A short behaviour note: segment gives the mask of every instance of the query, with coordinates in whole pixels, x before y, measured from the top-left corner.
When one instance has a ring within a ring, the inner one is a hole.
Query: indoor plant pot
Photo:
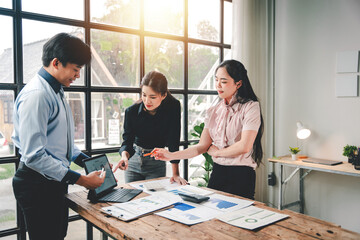
[[[360,155],[358,155],[353,158],[353,163],[354,167],[356,170],[360,170]]]
[[[291,154],[292,161],[293,160],[297,160],[297,156],[296,156],[299,151],[300,153],[300,149],[297,147],[294,148],[290,147],[289,147]]]
[[[357,147],[352,145],[346,145],[343,149],[343,156],[349,157],[348,158],[348,163],[353,163],[354,159],[355,159],[354,154],[355,156],[354,152],[357,151]]]

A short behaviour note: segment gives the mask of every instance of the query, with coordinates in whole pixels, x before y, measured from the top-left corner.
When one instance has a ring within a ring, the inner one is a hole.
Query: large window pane
[[[191,135],[191,133],[195,133],[194,128],[195,126],[200,124],[204,122],[207,110],[212,106],[214,106],[219,100],[218,95],[189,95],[188,109],[188,131],[189,131],[188,135],[190,140],[199,140],[199,138]],[[203,184],[206,182],[201,178],[205,172],[202,167],[205,161],[204,156],[200,155],[193,158],[189,159],[188,172],[189,183],[190,182],[195,185],[199,184]]]
[[[82,20],[84,19],[84,0],[61,0],[60,2],[56,2],[47,0],[38,0],[34,1],[24,0],[22,3],[22,10],[25,11],[32,12],[49,15],[55,16],[75,19]]]
[[[13,75],[13,41],[12,26],[13,28],[12,21],[12,17],[0,16],[0,24],[2,33],[3,33],[0,39],[0,83],[12,83],[14,82]]]
[[[4,116],[0,119],[0,158],[3,157],[10,156],[14,155],[14,146],[12,142],[11,136],[13,131],[13,118],[14,96],[14,92],[12,91],[5,91],[1,90],[0,93],[0,116]]]
[[[140,23],[140,0],[114,0],[110,1],[106,0],[91,0],[90,3],[91,17],[91,21],[96,22],[126,27],[135,28],[139,29]]]
[[[232,54],[231,49],[224,49],[224,60],[228,60],[232,59],[231,52]]]
[[[162,39],[147,37],[145,40],[145,71],[146,73],[153,70],[157,70],[165,75],[168,81],[169,88],[178,88],[183,87],[184,71],[184,47],[183,42]]]
[[[224,1],[224,43],[229,44],[231,44],[232,38],[232,3],[230,2]]]
[[[132,35],[98,30],[92,30],[91,33],[92,61],[92,69],[91,73],[92,85],[105,86],[139,86],[140,76],[139,41],[139,37]]]
[[[15,171],[15,164],[11,163],[6,164],[0,164],[0,193],[1,191],[0,198],[0,231],[3,230],[16,227],[16,201],[13,193],[12,186],[12,179],[14,175]]]
[[[116,147],[120,146],[122,141],[123,125],[125,113],[125,109],[130,106],[134,103],[139,99],[139,94],[133,93],[93,93],[91,99],[92,97],[91,106],[91,122],[92,144],[92,148],[95,149],[112,147]]]
[[[1,0],[0,3],[0,7],[7,8],[12,8],[12,0]]]
[[[35,21],[29,20],[23,20],[23,65],[24,82],[27,83],[32,79],[42,66],[42,50],[43,46],[50,38],[59,33],[65,32],[78,37],[84,41],[84,28],[73,27],[65,25],[49,23]],[[72,85],[84,85],[84,69],[83,67],[80,73],[80,78],[75,81]],[[40,29],[42,30],[34,34],[34,29]]]
[[[212,41],[219,41],[220,12],[220,0],[189,0],[188,3],[189,14],[188,19],[188,29],[189,37],[194,38]]]
[[[195,44],[189,44],[189,63],[188,67],[189,75],[189,88],[205,90],[206,89],[215,89],[215,83],[213,80],[214,72],[216,68],[219,64],[219,48]]]
[[[145,25],[145,30],[158,32],[179,35],[184,35],[184,0],[146,0],[144,1],[145,7],[144,5],[145,19],[144,23]]]
[[[196,131],[193,130],[195,126],[200,124],[200,123],[204,122],[206,114],[207,109],[216,104],[218,100],[218,95],[189,95],[188,108],[188,128],[189,134],[188,132],[189,139],[196,139],[195,137],[190,134]]]
[[[65,92],[66,98],[69,104],[72,111],[74,122],[75,131],[74,135],[74,139],[75,143],[80,150],[85,150],[85,94],[83,93],[71,92]]]

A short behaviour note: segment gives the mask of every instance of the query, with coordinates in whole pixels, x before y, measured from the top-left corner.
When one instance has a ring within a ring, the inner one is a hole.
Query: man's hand
[[[97,171],[94,171],[90,173],[87,175],[81,175],[76,184],[83,186],[88,189],[94,189],[101,186],[103,183],[106,176],[106,171],[103,172],[103,175],[101,178],[100,175],[102,172],[101,170]]]

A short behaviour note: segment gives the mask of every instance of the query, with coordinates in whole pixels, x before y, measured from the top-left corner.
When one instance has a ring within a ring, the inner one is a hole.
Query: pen
[[[100,175],[100,178],[102,178],[105,170],[104,167],[103,167],[101,171],[102,171]]]
[[[142,155],[144,156],[148,156],[154,153],[155,153],[157,152],[153,150],[152,152]]]

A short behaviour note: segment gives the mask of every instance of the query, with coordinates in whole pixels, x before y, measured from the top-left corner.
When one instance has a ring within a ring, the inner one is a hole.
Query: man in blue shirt
[[[68,168],[73,161],[82,167],[82,160],[88,157],[74,145],[74,125],[71,110],[64,97],[63,86],[69,87],[71,83],[80,77],[80,70],[82,66],[90,62],[91,56],[90,48],[78,38],[65,33],[60,33],[51,38],[44,46],[42,58],[43,66],[38,73],[22,90],[15,101],[14,112],[14,132],[12,138],[21,155],[19,166],[13,180],[13,188],[15,196],[24,214],[26,225],[30,239],[50,239],[54,240],[62,239],[66,236],[68,221],[68,207],[65,200],[68,184],[78,184],[91,190],[102,185],[105,176],[100,176],[101,171],[93,172],[87,175],[82,175]]]

